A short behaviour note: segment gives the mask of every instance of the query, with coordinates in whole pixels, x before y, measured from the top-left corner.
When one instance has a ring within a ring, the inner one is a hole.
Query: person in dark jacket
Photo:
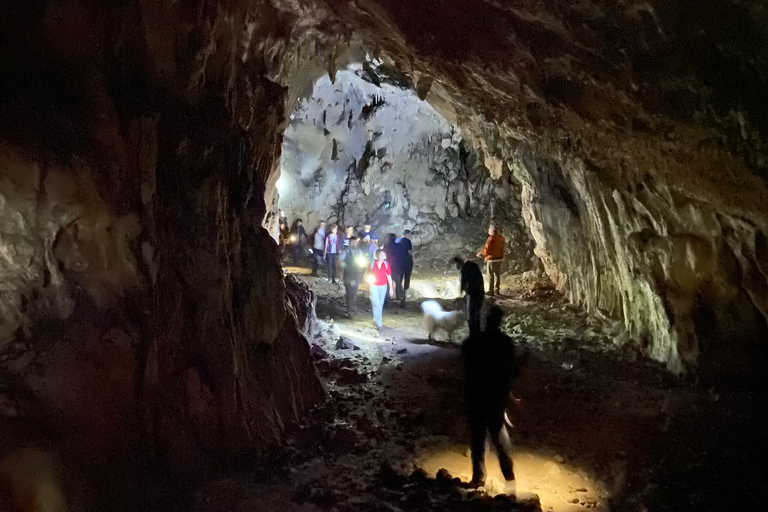
[[[290,241],[292,245],[292,255],[293,265],[297,266],[300,259],[304,257],[304,245],[306,238],[306,231],[302,223],[302,219],[300,217],[294,221],[290,231]]]
[[[412,254],[413,246],[410,238],[411,230],[405,230],[402,236],[396,240],[397,247],[401,256],[403,273],[399,277],[396,283],[396,289],[402,288],[401,308],[405,307],[407,292],[410,287],[410,280],[413,269],[413,264],[414,262]]]
[[[396,289],[396,298],[401,301],[402,291],[401,283],[402,281],[403,268],[402,255],[399,247],[396,243],[397,236],[393,233],[389,233],[386,238],[386,242],[382,248],[387,255],[387,260],[391,267],[392,279],[394,281]],[[385,305],[389,304],[389,300],[385,300]]]
[[[338,226],[334,224],[330,228],[331,233],[326,236],[323,258],[327,261],[328,275],[331,280],[332,284],[336,284],[336,268],[337,258],[341,250],[340,238],[337,232]]]
[[[518,372],[512,340],[499,329],[503,314],[499,306],[493,306],[489,309],[485,332],[473,331],[463,343],[462,349],[465,371],[465,395],[468,424],[471,436],[471,453],[473,472],[471,486],[478,487],[485,485],[486,471],[484,462],[486,443],[486,439],[489,435],[496,450],[502,472],[507,482],[507,493],[515,494],[515,478],[511,453],[511,441],[505,425],[505,414],[513,381],[517,377]]]
[[[485,293],[482,273],[479,267],[475,262],[469,261],[465,261],[456,255],[454,262],[457,268],[460,272],[460,286],[461,292],[465,293],[465,310],[468,322],[469,332],[480,331],[480,317]]]
[[[349,237],[349,245],[343,251],[340,257],[343,274],[342,278],[345,289],[345,299],[347,312],[347,316],[352,319],[356,313],[356,306],[359,284],[363,277],[370,262],[367,253],[361,250],[358,245],[358,238],[353,235]]]

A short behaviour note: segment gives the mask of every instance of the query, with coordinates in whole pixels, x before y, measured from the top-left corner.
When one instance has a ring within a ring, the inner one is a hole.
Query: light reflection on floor
[[[555,459],[555,455],[547,455],[521,447],[515,450],[513,456],[517,481],[517,495],[529,492],[537,494],[541,502],[542,510],[553,510],[559,512],[572,512],[588,510],[607,510],[606,504],[608,493],[601,483],[597,482],[582,469],[569,465],[567,461],[561,462]],[[471,479],[471,464],[466,445],[453,444],[428,449],[418,454],[415,461],[415,465],[434,477],[439,469],[446,468],[452,476],[461,478],[465,483]],[[503,479],[495,453],[489,450],[486,455],[486,466],[488,473],[488,482],[497,481],[489,485],[491,494],[501,493]]]

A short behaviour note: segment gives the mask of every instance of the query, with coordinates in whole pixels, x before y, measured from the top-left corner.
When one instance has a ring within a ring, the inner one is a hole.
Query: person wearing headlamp
[[[347,315],[351,320],[356,313],[356,303],[359,284],[365,272],[369,262],[367,255],[358,247],[358,238],[355,236],[349,236],[349,245],[344,250],[340,257],[343,274],[342,278],[345,289],[345,299]]]

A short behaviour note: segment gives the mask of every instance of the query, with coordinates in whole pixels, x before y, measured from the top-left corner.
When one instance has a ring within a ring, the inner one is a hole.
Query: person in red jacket
[[[501,265],[503,260],[505,243],[505,239],[501,234],[501,230],[494,224],[490,224],[488,232],[489,236],[483,250],[476,257],[483,257],[486,265],[489,281],[489,296],[493,296],[500,293],[500,287]]]
[[[387,293],[391,298],[394,294],[394,286],[391,276],[392,272],[389,263],[385,261],[387,256],[384,250],[378,249],[375,253],[375,259],[369,265],[366,279],[369,284],[369,290],[374,319],[377,330],[382,330],[382,325],[383,307]]]

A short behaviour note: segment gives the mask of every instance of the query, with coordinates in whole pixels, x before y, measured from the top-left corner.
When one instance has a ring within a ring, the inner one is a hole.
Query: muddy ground
[[[631,349],[617,346],[611,325],[569,306],[551,289],[531,286],[520,278],[495,301],[507,312],[505,328],[515,341],[524,366],[514,393],[523,400],[520,408],[511,408],[518,502],[504,498],[500,471],[492,453],[487,456],[488,485],[477,492],[463,488],[471,473],[462,397],[462,374],[459,343],[466,330],[450,342],[443,336],[433,342],[427,341],[417,296],[410,298],[404,310],[393,304],[384,313],[385,329],[378,334],[374,328],[365,290],[359,292],[359,317],[347,320],[342,303],[343,287],[305,275],[305,269],[285,269],[299,274],[318,293],[318,330],[310,340],[317,367],[328,389],[328,400],[311,414],[267,463],[245,463],[194,494],[191,509],[196,512],[251,511],[412,511],[503,510],[610,511],[751,510],[764,502],[764,478],[760,469],[764,431],[763,397],[753,392],[704,386],[691,375],[679,379]],[[423,290],[438,290],[445,309],[457,309],[460,303],[449,299],[455,274],[437,266],[424,268],[414,278]]]

